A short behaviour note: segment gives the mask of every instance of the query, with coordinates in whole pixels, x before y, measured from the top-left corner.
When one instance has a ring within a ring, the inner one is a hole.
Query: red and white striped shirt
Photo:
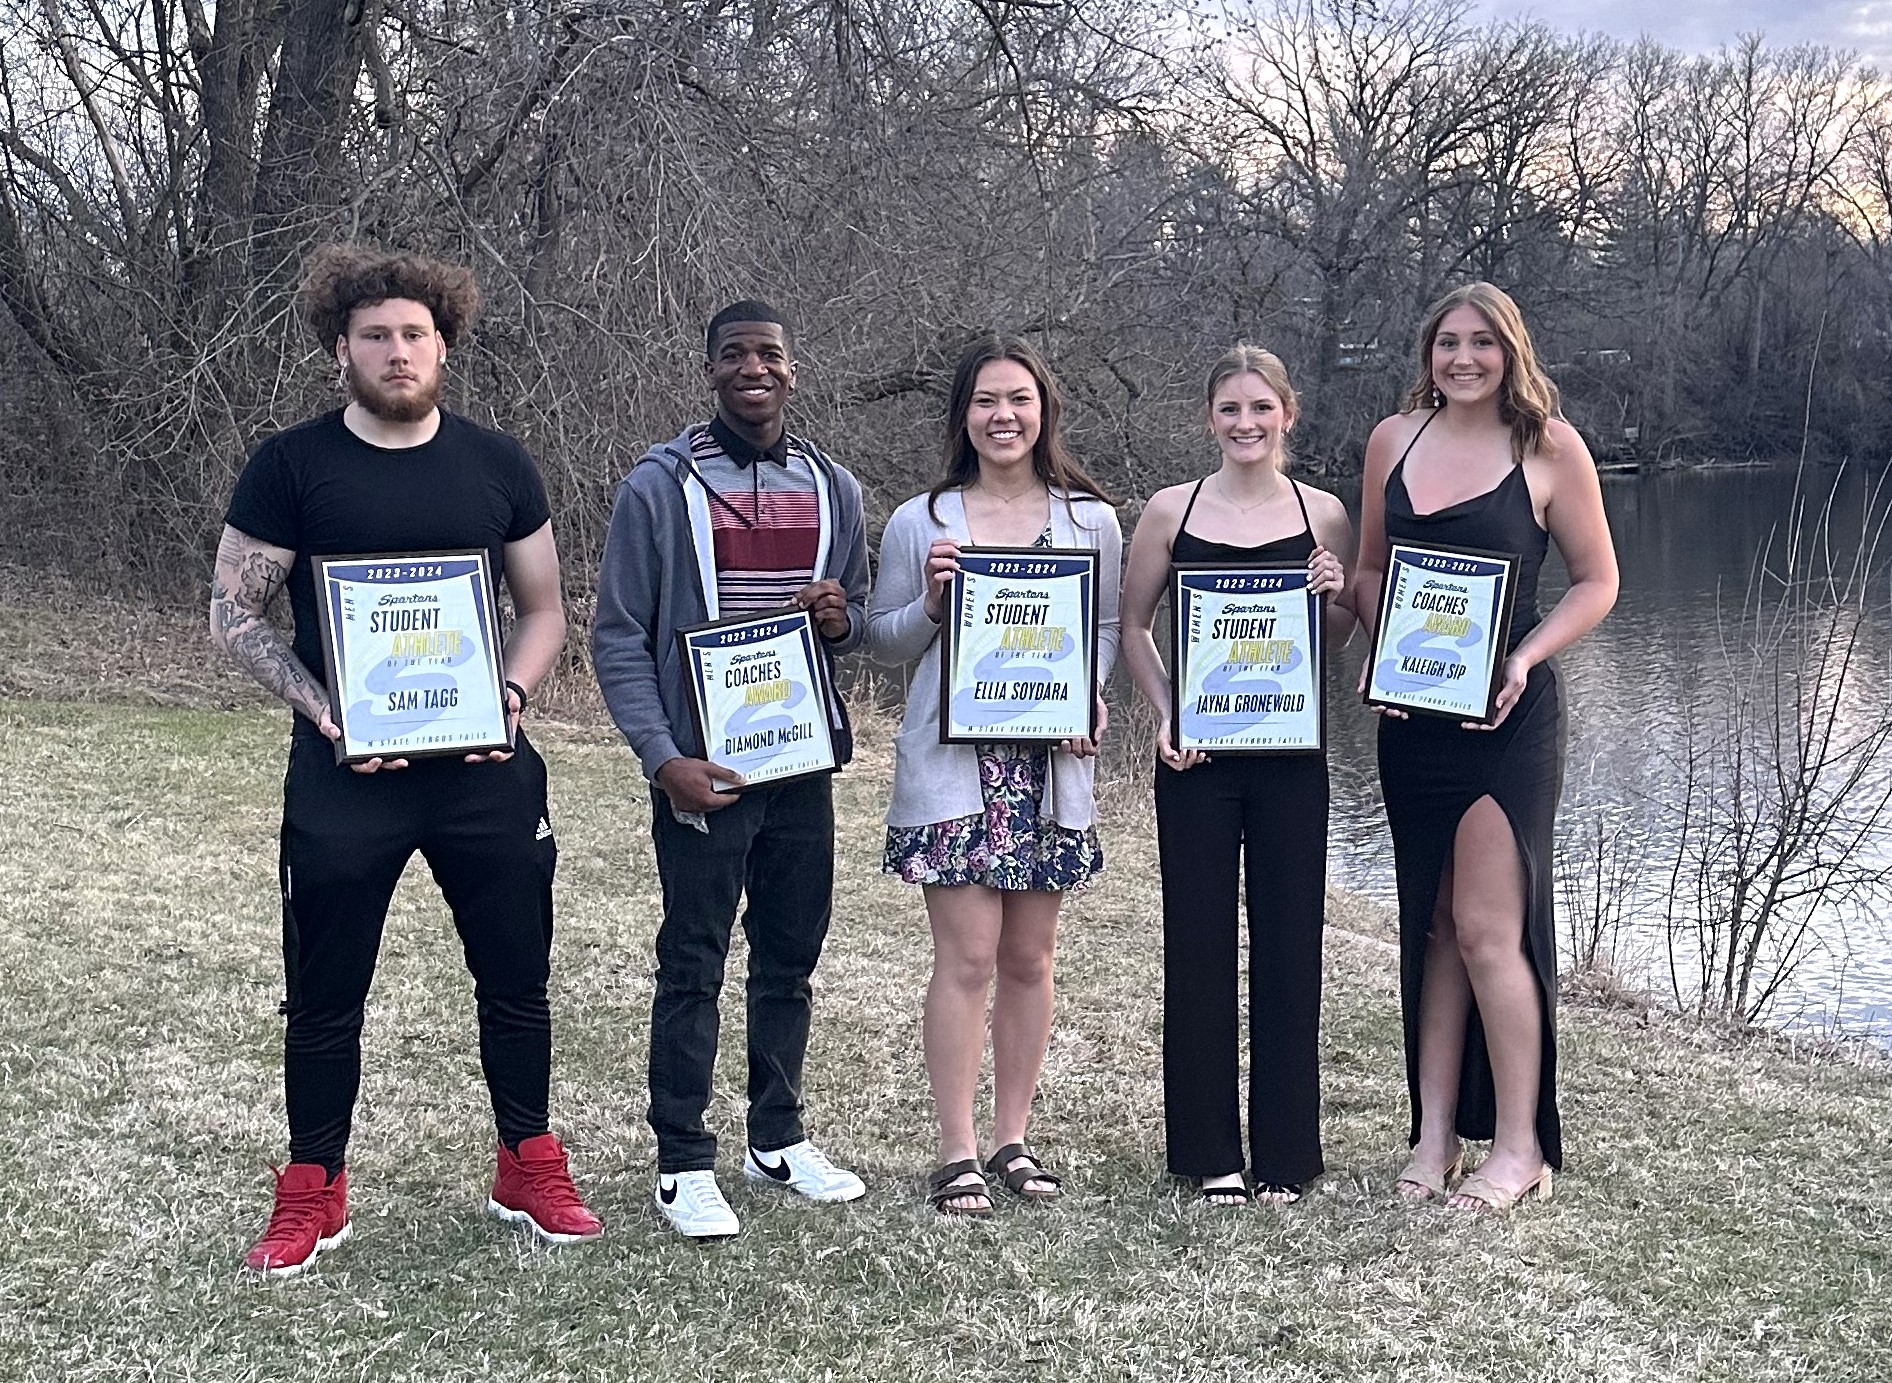
[[[694,438],[692,461],[711,494],[710,510],[720,613],[726,616],[781,608],[813,580],[820,539],[819,499],[810,462],[787,444],[786,436],[766,453],[759,453],[715,422]],[[755,458],[741,465],[728,452],[738,448]]]

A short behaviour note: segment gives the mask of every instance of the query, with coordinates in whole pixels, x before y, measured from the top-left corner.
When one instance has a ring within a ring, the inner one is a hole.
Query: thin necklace
[[[990,487],[981,479],[974,482],[974,487],[998,500],[1002,504],[1008,506],[1017,499],[1027,495],[1044,493],[1043,489],[1035,480],[1025,488],[1011,495],[1006,495]]]
[[[1273,501],[1278,497],[1279,490],[1250,505],[1243,505],[1232,497],[1226,490],[1226,481],[1218,485],[1218,493],[1221,499],[1245,515]],[[1221,472],[1216,477],[1221,481]]]

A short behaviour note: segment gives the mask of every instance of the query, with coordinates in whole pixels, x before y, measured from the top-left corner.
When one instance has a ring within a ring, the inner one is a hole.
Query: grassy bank
[[[1047,1213],[1009,1207],[991,1224],[940,1223],[920,1200],[931,1135],[917,1028],[928,950],[916,895],[876,871],[887,746],[872,729],[859,765],[840,778],[841,900],[818,991],[808,1096],[819,1137],[869,1179],[870,1198],[852,1208],[808,1207],[728,1181],[746,1233],[710,1249],[678,1241],[647,1206],[652,1148],[642,1117],[643,1040],[657,904],[643,795],[627,753],[604,732],[544,728],[560,843],[555,1120],[575,1149],[575,1171],[609,1228],[602,1242],[556,1253],[532,1250],[481,1213],[491,1147],[468,991],[444,908],[418,866],[401,885],[371,1006],[365,1091],[352,1149],[356,1239],[303,1278],[271,1286],[240,1279],[234,1266],[267,1209],[266,1161],[282,1154],[273,858],[285,721],[280,714],[9,700],[0,715],[0,1144],[14,1151],[0,1187],[0,1379],[632,1378],[1057,1379],[1879,1379],[1892,1367],[1885,1322],[1892,1089],[1883,1068],[1816,1061],[1627,1013],[1566,1011],[1563,1054],[1570,1166],[1551,1205],[1501,1221],[1404,1206],[1390,1194],[1405,1127],[1396,1002],[1383,919],[1337,905],[1324,1033],[1329,1176],[1293,1210],[1208,1213],[1162,1175],[1154,842],[1133,793],[1106,824],[1109,874],[1068,913],[1058,1018],[1035,1138],[1070,1177],[1068,1203]],[[712,1122],[739,1148],[742,1014],[729,1003]]]

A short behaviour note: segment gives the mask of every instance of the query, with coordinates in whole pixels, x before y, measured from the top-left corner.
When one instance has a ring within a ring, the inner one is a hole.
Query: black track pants
[[[335,763],[329,743],[298,735],[292,743],[285,793],[280,859],[286,992],[285,1080],[291,1160],[337,1168],[343,1163],[360,1076],[360,1034],[389,900],[407,862],[416,849],[423,855],[450,908],[475,985],[481,1059],[500,1138],[509,1145],[547,1131],[551,1036],[547,993],[556,846],[548,823],[545,762],[521,735],[517,754],[504,763],[468,764],[456,758],[421,760],[402,770],[363,775]]]

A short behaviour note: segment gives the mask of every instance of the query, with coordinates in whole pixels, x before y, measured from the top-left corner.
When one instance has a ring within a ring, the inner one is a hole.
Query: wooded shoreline
[[[449,404],[524,438],[545,470],[570,572],[593,570],[613,484],[649,443],[698,411],[702,324],[731,298],[763,295],[795,317],[804,378],[790,425],[816,438],[889,504],[931,483],[947,363],[975,329],[1020,329],[1045,348],[1065,389],[1075,447],[1113,491],[1143,496],[1191,471],[1201,444],[1199,374],[1234,339],[1263,343],[1285,358],[1305,406],[1294,444],[1313,471],[1349,476],[1372,421],[1397,407],[1415,372],[1411,336],[1426,302],[1466,278],[1497,281],[1521,303],[1570,416],[1600,456],[1892,458],[1892,85],[1848,54],[1741,38],[1708,55],[1469,18],[1448,0],[1258,0],[1229,11],[1092,0],[1040,4],[692,3],[652,0],[555,7],[379,0],[313,8],[242,0],[112,0],[83,10],[18,6],[7,21],[9,126],[0,157],[0,533],[18,560],[78,572],[108,564],[147,589],[178,590],[199,579],[234,473],[258,438],[333,402],[333,366],[287,307],[301,258],[316,241],[350,235],[470,263],[486,291],[485,317],[450,366]]]

